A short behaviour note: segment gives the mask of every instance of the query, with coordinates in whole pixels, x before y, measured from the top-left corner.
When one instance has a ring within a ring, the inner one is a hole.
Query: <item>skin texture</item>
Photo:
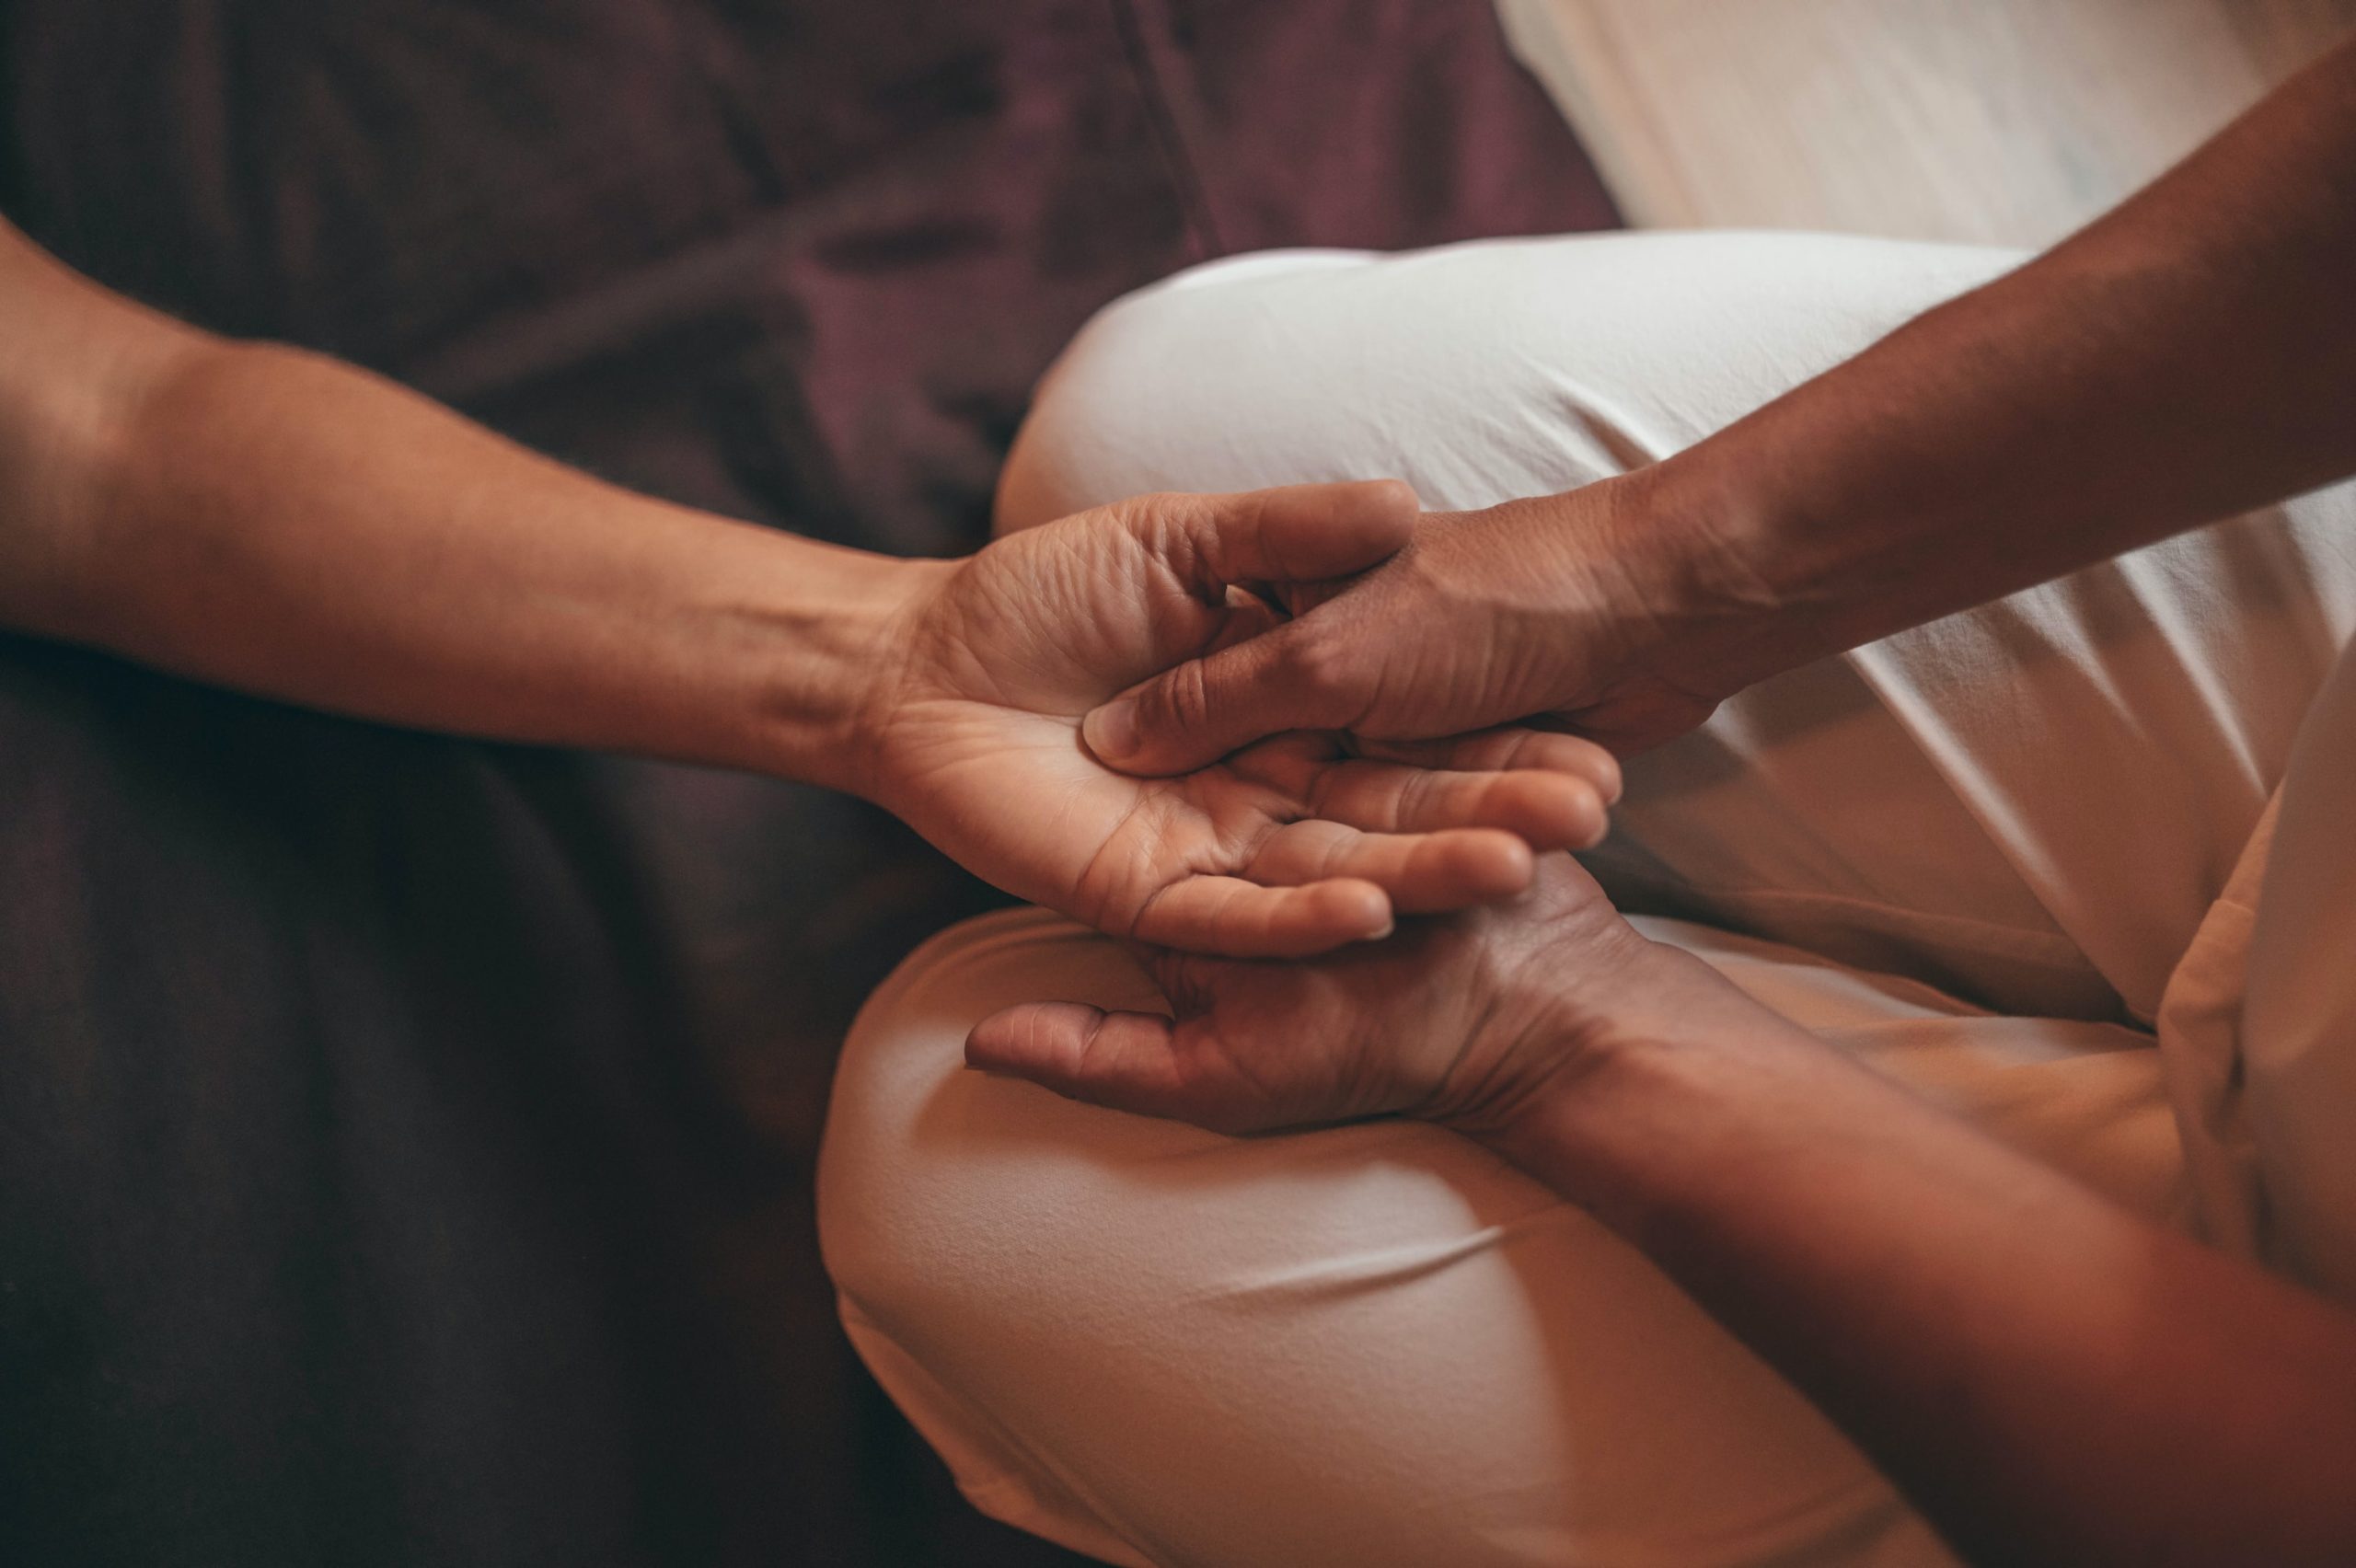
[[[1427,1117],[1484,1141],[1627,1236],[1838,1421],[1969,1558],[1995,1564],[2328,1564],[2356,1560],[2356,1315],[2148,1224],[1917,1101],[1619,919],[1585,875],[1551,856],[1525,898],[1312,964],[1227,963],[1154,954],[1173,1018],[1033,1003],[980,1022],[968,1059],[1083,1099],[1242,1133],[1389,1113]],[[2356,46],[2327,57],[2142,195],[2045,257],[1934,312],[1683,455],[1605,485],[1465,516],[1426,518],[1408,548],[1353,582],[1292,598],[1296,618],[1142,684],[1084,726],[1091,750],[1144,773],[1182,767],[1288,725],[1340,725],[1388,743],[1542,712],[1623,752],[1669,738],[1761,676],[2356,470]]]
[[[1149,497],[1043,528],[960,561],[902,561],[836,548],[632,495],[524,451],[398,387],[319,356],[201,335],[97,289],[0,225],[0,626],[94,646],[199,679],[376,720],[509,739],[621,750],[762,770],[862,793],[894,810],[953,858],[1011,892],[1122,934],[1181,948],[1245,954],[1305,954],[1389,932],[1396,910],[1432,911],[1510,894],[1528,885],[1533,851],[1592,841],[1618,782],[1608,757],[1565,738],[1508,733],[1428,754],[1435,769],[1363,759],[1331,742],[1282,741],[1179,778],[1141,779],[1104,768],[1078,742],[1080,715],[1126,686],[1267,622],[1266,594],[1311,593],[1389,558],[1415,529],[1414,498],[1397,484],[1310,487],[1248,497]]]

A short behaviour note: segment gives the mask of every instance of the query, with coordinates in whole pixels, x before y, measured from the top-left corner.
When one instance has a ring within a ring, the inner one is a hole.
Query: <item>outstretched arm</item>
[[[209,682],[381,720],[491,736],[610,747],[750,767],[857,789],[856,672],[891,620],[946,563],[904,563],[811,543],[637,496],[531,454],[402,388],[319,355],[200,334],[96,287],[0,225],[0,625],[109,650]]]
[[[1178,668],[1091,718],[1086,735],[1100,755],[1138,773],[1184,768],[1278,727],[1347,725],[1368,739],[1429,736],[1550,710],[1624,754],[1697,724],[1727,695],[1767,675],[2356,471],[2356,42],[2325,57],[2136,198],[2040,258],[1914,320],[1864,352],[1665,462],[1584,490],[1425,522],[1409,551],[1268,636]]]
[[[313,353],[210,338],[81,280],[0,224],[0,626],[99,647],[199,679],[374,719],[488,736],[618,749],[764,770],[866,794],[1001,887],[1111,929],[1195,950],[1307,952],[1388,930],[1394,910],[1448,908],[1525,886],[1532,849],[1593,839],[1611,785],[1609,761],[1558,738],[1496,736],[1446,777],[1358,760],[1298,737],[1183,778],[1141,785],[1090,759],[1077,739],[1080,715],[1110,693],[1247,628],[1256,603],[1229,590],[1346,576],[1393,553],[1414,525],[1414,501],[1395,485],[1311,487],[1230,497],[1150,496],[997,545],[964,561],[904,561],[844,550],[634,495],[530,454],[404,389]]]

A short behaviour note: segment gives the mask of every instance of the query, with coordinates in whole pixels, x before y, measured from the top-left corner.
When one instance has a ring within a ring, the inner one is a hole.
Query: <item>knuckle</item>
[[[1068,1085],[1078,1092],[1101,1092],[1117,1075],[1117,1059],[1106,1036],[1109,1020],[1101,1014],[1087,1022],[1066,1050],[1064,1065]]]
[[[1362,680],[1362,664],[1356,652],[1339,640],[1321,632],[1304,631],[1288,639],[1278,662],[1278,677],[1288,688],[1312,706],[1323,709],[1355,696]]]
[[[1166,711],[1161,717],[1180,731],[1203,727],[1212,721],[1215,706],[1203,662],[1196,659],[1171,672],[1159,689]]]
[[[1110,502],[1105,510],[1139,538],[1149,541],[1166,538],[1168,531],[1187,522],[1186,506],[1192,498],[1178,493],[1155,491],[1130,495]]]
[[[1420,768],[1402,769],[1392,785],[1392,817],[1395,830],[1410,824],[1421,824],[1445,811],[1452,802],[1450,797],[1456,792],[1445,787],[1449,782],[1439,772]]]

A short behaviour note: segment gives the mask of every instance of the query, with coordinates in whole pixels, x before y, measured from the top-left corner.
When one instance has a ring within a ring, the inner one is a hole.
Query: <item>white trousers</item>
[[[962,1068],[963,1034],[989,1009],[1038,997],[1151,1007],[1153,989],[1113,945],[1042,914],[976,921],[928,943],[870,1001],[841,1062],[819,1180],[823,1239],[854,1343],[986,1512],[1115,1562],[1160,1564],[1920,1564],[1948,1558],[1868,1463],[1796,1393],[1592,1220],[1468,1143],[1418,1124],[1377,1124],[1246,1141],[1078,1105]],[[1591,861],[1617,898],[1756,995],[1917,1090],[2149,1215],[2233,1230],[2232,1153],[2201,1129],[2224,1090],[2215,1031],[2240,968],[2253,841],[2302,715],[2356,620],[2356,502],[2345,487],[2199,533],[1768,682],[1727,704],[1703,730],[1633,763],[1614,838]],[[1045,384],[1000,490],[1000,526],[1020,526],[1137,491],[1403,476],[1432,508],[1465,508],[1586,483],[1683,446],[2015,259],[1992,251],[1799,236],[1656,235],[1488,243],[1396,258],[1287,252],[1205,267],[1113,306],[1085,329]]]

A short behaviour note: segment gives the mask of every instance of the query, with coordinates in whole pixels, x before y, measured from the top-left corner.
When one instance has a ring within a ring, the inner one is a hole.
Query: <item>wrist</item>
[[[912,628],[957,562],[898,559],[828,548],[794,564],[791,583],[780,583],[756,612],[774,650],[759,704],[757,766],[768,772],[877,801],[887,782],[884,756],[892,718],[900,701]]]
[[[1637,1048],[1656,1032],[1649,995],[1680,980],[1676,968],[1687,956],[1649,940],[1598,899],[1536,927],[1519,943],[1495,941],[1483,948],[1484,972],[1471,986],[1480,1001],[1476,1023],[1428,1117],[1507,1155],[1551,1116],[1553,1105],[1578,1099],[1589,1076],[1610,1070],[1614,1058]],[[1564,952],[1576,952],[1576,963],[1565,964]]]
[[[1609,1139],[1599,1136],[1598,1120],[1614,1115],[1631,1101],[1640,1101],[1674,1069],[1675,1042],[1624,1033],[1590,1040],[1562,1054],[1556,1070],[1525,1079],[1507,1113],[1477,1127],[1459,1127],[1460,1131],[1574,1203],[1593,1208],[1619,1185],[1611,1169]]]
[[[1610,559],[1632,580],[1628,592],[1636,602],[1657,605],[1647,657],[1663,678],[1716,701],[1766,678],[1842,650],[1793,546],[1797,530],[1773,503],[1754,468],[1713,440],[1614,480]]]
[[[1553,1048],[1516,1075],[1492,1116],[1459,1129],[1576,1203],[1630,1220],[1643,1170],[1678,1150],[1696,1152],[1688,1135],[1714,1105],[1792,1049],[1814,1055],[1821,1043],[1785,1018],[1752,999],[1700,959],[1630,931],[1637,950],[1601,976],[1588,964],[1570,986],[1557,973],[1546,1027]]]

